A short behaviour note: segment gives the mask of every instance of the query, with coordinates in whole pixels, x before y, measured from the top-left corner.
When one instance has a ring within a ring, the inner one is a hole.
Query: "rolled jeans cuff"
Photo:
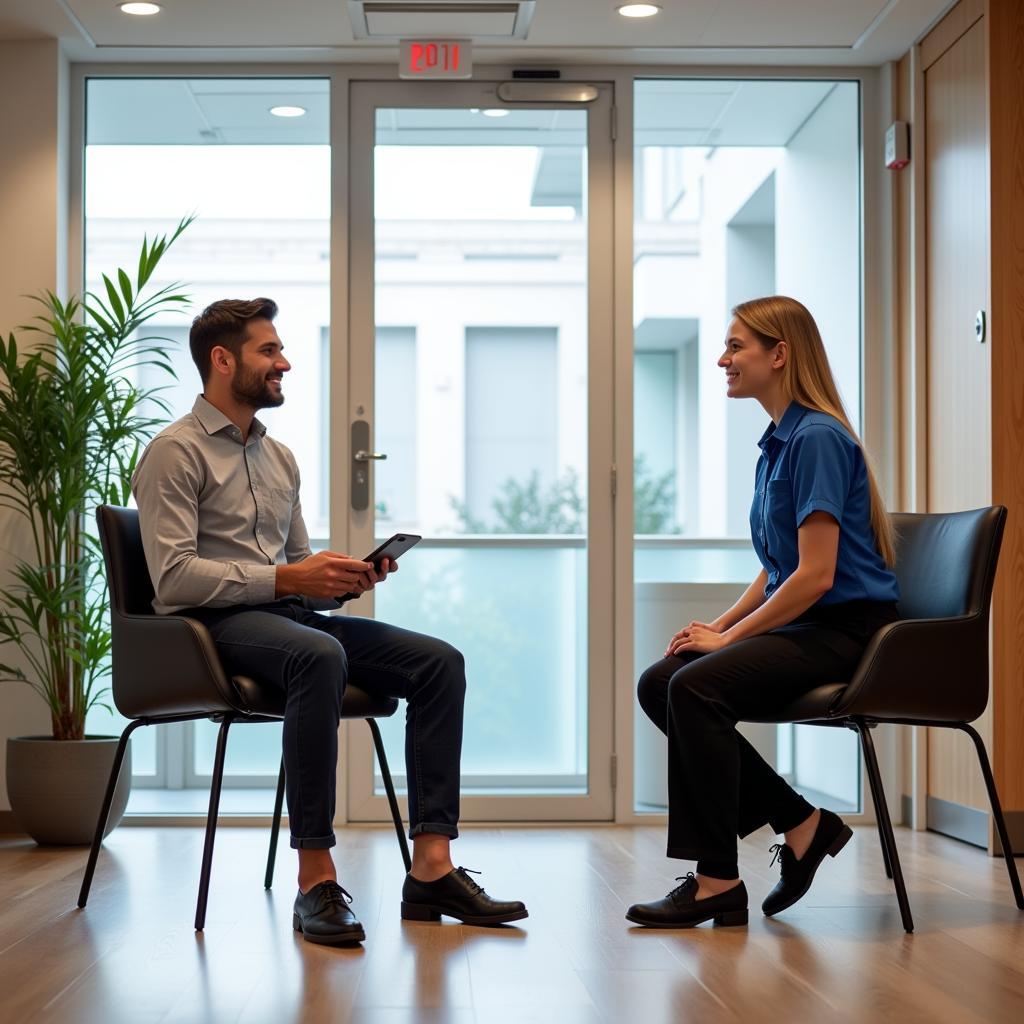
[[[444,824],[427,822],[418,824],[410,829],[408,838],[413,839],[417,835],[426,833],[443,835],[451,839],[458,838],[458,830],[455,826]]]
[[[309,838],[303,838],[291,836],[290,841],[291,848],[296,849],[327,849],[336,845],[335,834],[331,833],[325,836]]]

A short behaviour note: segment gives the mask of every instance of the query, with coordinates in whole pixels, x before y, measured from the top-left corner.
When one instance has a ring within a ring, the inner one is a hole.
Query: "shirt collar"
[[[787,442],[796,426],[809,410],[793,400],[789,405],[780,421],[777,425],[772,421],[758,442],[763,451],[767,442],[772,438],[781,443]]]
[[[203,395],[199,394],[196,399],[192,411],[207,433],[211,435],[227,431],[231,437],[231,428],[238,429],[235,425],[226,415],[205,399]],[[260,438],[265,435],[267,427],[258,419],[254,417],[250,434],[250,439],[254,434]]]

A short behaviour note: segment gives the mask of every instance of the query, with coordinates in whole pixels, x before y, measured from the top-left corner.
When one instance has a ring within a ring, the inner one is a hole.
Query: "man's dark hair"
[[[250,300],[224,299],[210,304],[192,322],[189,339],[191,355],[198,369],[203,382],[207,382],[211,369],[211,352],[214,347],[221,346],[228,349],[237,359],[241,359],[241,349],[247,337],[249,321],[256,319],[274,320],[278,311],[278,305],[270,298],[260,297]]]

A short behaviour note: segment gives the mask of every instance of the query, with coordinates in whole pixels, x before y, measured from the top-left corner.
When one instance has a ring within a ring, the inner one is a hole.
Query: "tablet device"
[[[396,560],[421,540],[422,536],[408,533],[400,533],[394,535],[365,557],[363,561],[373,563],[378,570],[381,562],[385,559]]]

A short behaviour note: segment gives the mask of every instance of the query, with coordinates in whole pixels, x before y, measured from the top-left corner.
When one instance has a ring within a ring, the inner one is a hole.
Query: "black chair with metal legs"
[[[895,570],[901,588],[900,620],[884,627],[871,640],[850,683],[823,683],[777,714],[751,720],[850,727],[859,735],[874,805],[886,874],[893,880],[905,930],[912,933],[914,925],[871,733],[876,725],[886,723],[959,729],[971,737],[978,755],[1017,908],[1024,909],[1024,897],[989,761],[980,735],[968,724],[983,714],[989,698],[989,614],[994,580],[1007,511],[1002,506],[946,514],[894,514],[897,554]]]
[[[205,719],[220,723],[215,755],[195,922],[196,931],[204,926],[228,731],[232,724],[275,722],[284,718],[284,699],[279,689],[242,676],[226,676],[209,633],[199,621],[183,616],[152,613],[153,591],[143,551],[137,510],[102,505],[96,512],[111,598],[113,698],[120,714],[132,720],[122,733],[111,772],[77,905],[85,907],[128,738],[140,726]],[[365,719],[371,731],[406,872],[410,869],[411,861],[402,820],[376,719],[392,716],[399,705],[394,698],[376,698],[349,683],[343,696],[342,719]],[[271,887],[285,790],[283,761],[279,775],[264,887]]]

